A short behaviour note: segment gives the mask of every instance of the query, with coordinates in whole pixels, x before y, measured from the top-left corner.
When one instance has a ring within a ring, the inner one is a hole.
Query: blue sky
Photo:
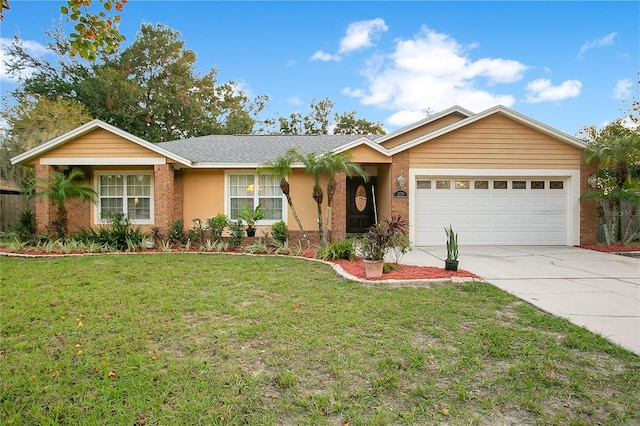
[[[249,96],[268,95],[270,99],[265,116],[276,117],[298,112],[305,114],[312,99],[330,98],[335,104],[334,112],[356,111],[358,117],[380,122],[390,131],[424,118],[427,111],[436,112],[458,105],[478,113],[499,103],[572,135],[585,125],[602,125],[623,115],[620,109],[623,98],[637,91],[637,73],[640,69],[640,1],[577,2],[491,2],[425,1],[391,2],[379,1],[331,2],[159,1],[129,0],[122,13],[121,31],[127,38],[123,46],[133,42],[141,23],[161,23],[179,31],[188,48],[197,53],[197,69],[203,74],[215,66],[219,82],[236,81]],[[18,34],[33,51],[47,56],[45,30],[50,29],[60,18],[61,1],[10,0],[11,10],[5,12],[0,34],[3,44]],[[3,95],[14,86],[0,67],[0,81]]]

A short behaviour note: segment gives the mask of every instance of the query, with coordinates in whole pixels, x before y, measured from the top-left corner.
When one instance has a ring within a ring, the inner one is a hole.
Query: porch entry
[[[346,188],[346,234],[356,234],[365,233],[369,227],[375,223],[375,201],[373,189],[376,185],[376,177],[370,177],[367,182],[361,177],[347,177]]]

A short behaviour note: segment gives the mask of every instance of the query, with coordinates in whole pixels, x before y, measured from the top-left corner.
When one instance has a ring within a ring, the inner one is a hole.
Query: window
[[[229,207],[229,218],[235,221],[238,217],[238,213],[243,206],[247,206],[253,210],[259,204],[266,209],[266,215],[264,220],[272,223],[283,219],[284,215],[283,206],[284,195],[279,187],[279,178],[268,175],[263,175],[257,176],[253,174],[228,174],[228,181]]]
[[[488,189],[489,187],[489,182],[487,181],[475,181],[474,184],[475,189]]]
[[[494,181],[493,184],[493,188],[496,189],[507,189],[507,181]]]
[[[427,180],[418,180],[417,183],[417,189],[431,189],[431,181]]]
[[[512,184],[512,189],[526,189],[526,181],[513,181]]]
[[[545,189],[545,181],[531,181],[531,189]]]
[[[455,184],[455,189],[469,189],[470,187],[470,182],[465,180],[466,181],[457,181],[456,179]]]
[[[563,189],[563,181],[550,181],[550,189]]]
[[[152,182],[151,173],[97,173],[98,185],[98,206],[97,210],[99,220],[103,221],[115,213],[124,213],[133,223],[152,223]]]
[[[450,181],[448,180],[437,180],[436,183],[436,189],[450,189]]]

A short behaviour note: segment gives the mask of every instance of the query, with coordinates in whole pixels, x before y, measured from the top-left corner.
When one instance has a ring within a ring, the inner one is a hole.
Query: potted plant
[[[256,222],[264,218],[266,214],[266,209],[259,204],[253,209],[248,206],[244,205],[238,212],[238,217],[246,222],[247,224],[246,232],[248,237],[254,237],[256,232],[255,225]]]
[[[445,270],[453,271],[457,271],[458,267],[458,258],[459,254],[458,247],[458,235],[453,230],[451,224],[448,228],[444,227],[447,239],[446,243],[447,251],[447,257],[445,261]]]
[[[391,219],[386,219],[371,226],[360,242],[360,252],[363,258],[365,269],[365,273],[368,278],[378,278],[382,276],[385,255],[394,245],[396,241],[396,236],[407,232],[408,226],[408,222],[397,215],[393,215]]]

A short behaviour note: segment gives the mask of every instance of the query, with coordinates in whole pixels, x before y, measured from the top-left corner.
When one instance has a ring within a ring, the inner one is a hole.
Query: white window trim
[[[257,175],[257,170],[253,169],[248,169],[246,170],[241,170],[225,171],[224,182],[224,210],[227,217],[231,218],[230,208],[229,176],[234,175]],[[277,220],[270,220],[264,219],[256,222],[256,226],[265,225],[273,225],[281,220],[288,224],[288,204],[285,195],[281,192],[282,204],[282,218]],[[254,195],[257,202],[257,191]],[[269,173],[262,173],[262,175],[269,175]]]
[[[104,224],[109,222],[101,218],[100,215],[101,208],[100,203],[100,177],[108,175],[121,175],[125,176],[130,175],[150,175],[150,218],[146,220],[135,219],[131,219],[131,224],[148,225],[153,225],[155,216],[154,209],[155,199],[154,190],[155,186],[154,175],[154,171],[136,170],[98,170],[94,172],[94,188],[98,194],[95,205],[94,212],[94,224]],[[122,204],[126,207],[126,202]],[[126,178],[124,182],[126,183]]]

